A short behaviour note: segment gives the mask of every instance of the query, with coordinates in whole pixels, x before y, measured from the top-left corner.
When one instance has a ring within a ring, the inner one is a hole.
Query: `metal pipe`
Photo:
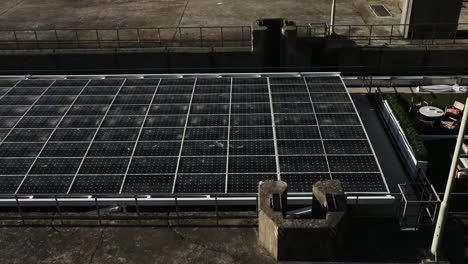
[[[437,261],[437,255],[439,252],[440,244],[445,225],[451,191],[453,186],[459,155],[463,145],[464,137],[466,129],[466,124],[468,116],[468,111],[465,110],[463,114],[462,120],[459,131],[456,145],[453,156],[450,170],[445,191],[443,200],[441,204],[436,226],[431,247],[431,252]],[[468,103],[468,97],[465,104],[466,106]]]

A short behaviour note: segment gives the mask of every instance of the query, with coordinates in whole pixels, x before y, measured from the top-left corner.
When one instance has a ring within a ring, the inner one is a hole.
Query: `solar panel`
[[[73,80],[48,77],[19,80],[0,79],[0,194],[85,194],[108,193],[114,194],[189,193],[203,194],[216,193],[255,193],[260,180],[276,179],[286,181],[292,193],[309,193],[314,182],[327,179],[341,179],[346,192],[389,192],[371,145],[347,90],[338,74],[290,74],[259,76],[237,74],[220,77],[191,75],[187,78],[174,78],[175,76],[151,76],[147,78],[97,78],[74,76]]]

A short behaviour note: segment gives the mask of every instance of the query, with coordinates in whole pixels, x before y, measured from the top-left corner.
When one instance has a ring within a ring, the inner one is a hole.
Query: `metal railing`
[[[468,38],[462,34],[468,31],[468,23],[458,23],[454,24],[442,23],[433,23],[431,24],[348,24],[334,25],[334,29],[335,37],[343,37],[352,40],[361,45],[452,45],[459,44],[463,45],[468,44]],[[300,26],[298,36],[307,37],[322,37],[331,35],[330,26],[325,23],[313,23],[306,26]],[[418,28],[425,33],[415,33]],[[404,32],[409,32],[406,37]],[[457,30],[450,30],[453,28],[457,28]]]
[[[205,27],[168,27],[146,28],[120,28],[98,29],[49,29],[27,30],[0,30],[0,50],[23,49],[91,49],[114,48],[148,48],[171,47],[251,47],[251,26],[207,26]]]

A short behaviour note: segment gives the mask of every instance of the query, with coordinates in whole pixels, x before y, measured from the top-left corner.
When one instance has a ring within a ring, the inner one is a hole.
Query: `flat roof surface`
[[[110,193],[114,194],[189,193],[203,194],[218,193],[256,193],[258,180],[274,179],[288,181],[290,193],[310,193],[313,182],[326,179],[341,179],[346,192],[361,193],[387,193],[388,187],[353,102],[339,75],[335,73],[283,73],[285,74],[180,75],[114,76],[35,76],[26,78],[3,77],[0,81],[3,93],[0,99],[1,129],[0,192],[10,194],[37,194],[52,193],[89,194]]]

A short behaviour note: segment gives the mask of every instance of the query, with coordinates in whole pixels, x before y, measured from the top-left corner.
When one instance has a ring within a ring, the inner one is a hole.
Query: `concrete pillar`
[[[259,232],[258,234],[259,244],[263,247],[278,261],[288,261],[333,260],[338,258],[343,248],[346,225],[346,199],[340,182],[336,180],[317,182],[313,187],[314,198],[318,202],[314,205],[322,207],[326,210],[325,217],[310,217],[306,219],[302,218],[301,219],[289,218],[283,213],[288,209],[274,210],[271,206],[271,201],[274,195],[286,198],[287,190],[287,186],[284,182],[268,180],[259,184]],[[287,200],[283,200],[282,205],[287,206]]]
[[[281,66],[287,71],[293,70],[289,67],[296,67],[296,55],[297,47],[296,49],[297,33],[297,27],[294,25],[287,25],[282,27],[281,31],[283,38],[282,37],[281,54]]]
[[[463,0],[403,0],[401,22],[401,26],[400,30],[406,38],[413,39],[454,38],[456,35],[460,13],[462,6]]]

